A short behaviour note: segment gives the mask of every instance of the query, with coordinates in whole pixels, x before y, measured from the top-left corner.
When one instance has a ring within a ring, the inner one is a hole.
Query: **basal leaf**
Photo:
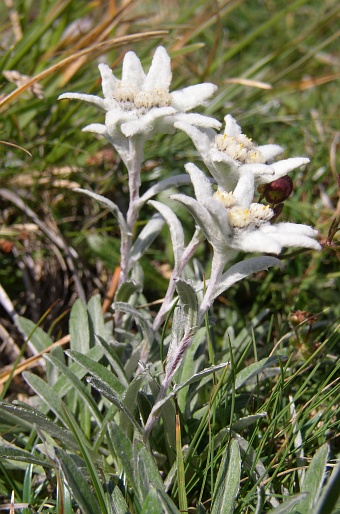
[[[237,441],[233,439],[228,449],[223,456],[218,473],[212,500],[212,507],[211,514],[232,514],[234,511],[234,505],[240,486],[241,462],[240,450]]]
[[[239,389],[243,385],[248,382],[251,378],[259,374],[264,370],[276,364],[280,361],[285,361],[287,358],[283,356],[271,356],[271,357],[263,359],[248,366],[242,370],[236,375],[235,386],[235,390]]]
[[[90,327],[90,346],[93,347],[96,343],[95,337],[98,336],[105,338],[107,335],[107,331],[105,325],[101,302],[100,295],[97,294],[90,298],[87,307],[88,314]]]
[[[44,357],[51,362],[54,366],[58,368],[63,375],[72,385],[84,402],[84,405],[89,409],[100,427],[101,421],[102,419],[101,414],[96,403],[85,384],[75,375],[72,372],[69,368],[57,359],[53,358],[50,354]]]
[[[17,424],[21,425],[21,421],[28,422],[34,427],[35,425],[70,448],[77,448],[77,444],[70,432],[62,428],[42,414],[36,410],[23,405],[14,405],[4,402],[0,402],[0,409],[11,414],[17,418]]]
[[[320,498],[314,510],[313,509],[313,514],[332,514],[340,496],[340,461],[334,469],[329,480],[324,488]]]
[[[299,504],[300,501],[306,497],[306,493],[301,493],[296,495],[295,495],[287,499],[282,503],[275,508],[270,511],[269,510],[269,514],[292,514],[294,511],[294,507]]]
[[[35,349],[38,352],[40,352],[51,346],[53,343],[52,339],[43,331],[40,327],[30,320],[24,317],[18,316],[17,320],[17,324],[19,328]]]
[[[299,503],[292,512],[295,512],[305,514],[309,514],[316,505],[320,495],[322,486],[325,479],[325,476],[327,464],[327,460],[329,449],[328,444],[325,444],[318,449],[309,465],[305,475],[304,481],[300,492],[307,493],[307,497]]]
[[[18,461],[50,468],[52,467],[50,462],[47,460],[38,459],[30,453],[26,451],[20,449],[9,447],[4,446],[0,446],[0,458]]]
[[[75,350],[85,354],[89,351],[90,347],[90,338],[89,323],[87,311],[85,305],[81,299],[77,299],[74,303],[70,315],[69,327],[70,333],[70,346],[72,350]]]
[[[73,457],[61,449],[57,448],[56,453],[59,463],[72,494],[77,501],[84,514],[89,514],[100,513],[105,514],[105,511],[102,511],[97,500],[84,476],[78,467],[78,463],[74,461]]]
[[[85,355],[77,351],[71,351],[71,350],[66,353],[69,355],[85,369],[87,373],[89,373],[95,377],[102,382],[103,382],[116,393],[118,397],[122,396],[125,391],[125,387],[121,384],[117,377],[104,366]]]

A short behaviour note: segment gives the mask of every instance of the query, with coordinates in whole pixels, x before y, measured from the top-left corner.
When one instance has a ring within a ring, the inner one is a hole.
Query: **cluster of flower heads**
[[[316,239],[317,232],[308,226],[290,223],[270,224],[275,217],[275,210],[270,206],[254,203],[255,186],[273,182],[291,171],[308,163],[309,159],[298,157],[274,161],[283,151],[282,147],[272,144],[257,146],[243,132],[232,116],[226,115],[224,134],[216,134],[222,125],[214,118],[188,112],[206,101],[217,89],[213,84],[205,83],[189,87],[178,91],[170,92],[171,74],[170,59],[164,47],[158,47],[155,53],[149,72],[145,74],[140,61],[133,52],[127,52],[123,62],[122,79],[118,80],[107,65],[101,63],[99,69],[102,79],[103,98],[97,96],[77,93],[62,94],[59,99],[76,99],[84,101],[106,112],[105,124],[92,124],[83,129],[103,135],[116,147],[126,165],[129,160],[130,140],[137,139],[143,142],[157,133],[170,133],[177,129],[184,131],[192,140],[217,186],[216,192],[211,182],[201,170],[191,163],[186,165],[186,170],[189,174],[194,188],[196,199],[181,193],[171,197],[182,203],[192,215],[217,254],[224,256],[232,251],[261,252],[279,254],[283,247],[297,246],[315,249],[321,249]]]

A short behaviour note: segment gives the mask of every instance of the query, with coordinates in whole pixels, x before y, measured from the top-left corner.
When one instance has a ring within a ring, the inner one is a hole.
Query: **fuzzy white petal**
[[[237,205],[238,205],[244,208],[248,208],[252,202],[254,197],[254,175],[249,171],[242,174],[233,193],[233,194],[237,200]]]
[[[320,250],[321,247],[317,241],[309,237],[304,235],[291,233],[292,234],[277,232],[274,236],[276,241],[283,247],[301,247],[313,249]]]
[[[150,200],[148,203],[158,210],[163,217],[169,227],[173,249],[174,256],[175,262],[178,266],[182,257],[185,245],[184,234],[183,228],[181,223],[178,218],[174,213],[172,209],[166,205],[158,201]]]
[[[233,243],[233,247],[246,252],[261,252],[270,253],[278,255],[282,249],[282,245],[273,237],[269,235],[265,234],[264,235],[260,229],[249,232],[246,231],[241,233],[237,238],[236,236]]]
[[[257,163],[252,164],[244,164],[240,166],[239,171],[240,175],[246,172],[251,172],[254,176],[256,182],[261,183],[269,181],[273,181],[275,178],[275,171],[272,163],[271,165]]]
[[[274,144],[268,144],[266,145],[259,146],[256,148],[260,151],[264,158],[266,162],[272,161],[274,158],[280,155],[284,152],[284,150],[281,146]]]
[[[315,237],[318,235],[318,231],[312,228],[311,226],[302,224],[298,224],[287,222],[282,222],[275,225],[268,225],[263,228],[263,230],[269,233],[272,232],[276,232],[278,229],[282,234],[283,232],[288,233],[299,234],[304,235],[310,237]]]
[[[64,93],[58,97],[58,100],[69,99],[74,99],[83,101],[104,111],[107,109],[107,104],[105,100],[97,96],[79,93]]]
[[[188,196],[183,194],[176,194],[169,197],[183,204],[187,208],[194,218],[196,222],[200,227],[206,238],[211,242],[211,238],[213,235],[210,230],[211,222],[211,217],[209,213],[206,208],[202,206],[199,202]]]
[[[121,128],[122,124],[132,121],[137,118],[136,114],[132,112],[127,112],[119,110],[111,110],[106,113],[105,122],[109,135],[113,138],[117,136],[117,134],[121,135]]]
[[[102,88],[103,94],[105,99],[109,99],[109,100],[113,98],[116,87],[118,81],[117,80],[114,76],[112,72],[112,71],[108,65],[101,63],[98,67],[101,75],[102,81]]]
[[[96,133],[102,135],[107,136],[108,134],[107,130],[106,125],[97,123],[93,123],[84,127],[82,130],[84,132],[89,132]]]
[[[126,122],[121,125],[121,129],[123,133],[126,137],[130,137],[137,134],[144,134],[148,136],[152,134],[155,130],[155,127],[159,118],[162,122],[162,120],[165,116],[169,116],[174,113],[174,109],[171,107],[164,107],[158,108],[151,109],[148,113],[141,117],[131,121]],[[163,127],[167,125],[164,123]],[[172,125],[169,126],[172,127]]]
[[[197,149],[201,154],[204,161],[210,161],[210,151],[211,145],[210,140],[214,137],[215,133],[212,129],[207,129],[203,130],[196,127],[186,122],[179,121],[174,124],[175,128],[183,131],[190,137],[194,144]]]
[[[143,89],[145,91],[156,89],[162,89],[168,92],[169,90],[172,76],[171,69],[171,65],[170,58],[166,51],[164,47],[158,47],[154,55],[151,66],[147,75],[144,82]]]
[[[230,115],[226,115],[224,118],[225,124],[225,128],[224,133],[229,136],[236,136],[242,134],[242,132],[241,128],[237,123],[235,119]]]
[[[221,126],[220,122],[214,118],[206,116],[196,113],[183,113],[179,112],[174,119],[174,121],[184,122],[195,125],[204,129],[211,128],[219,130]]]
[[[275,179],[288,174],[291,171],[304,165],[308,164],[310,160],[308,158],[294,157],[296,158],[291,158],[284,160],[279,161],[272,164],[271,165],[275,172]]]
[[[133,84],[136,88],[141,88],[145,79],[145,74],[140,61],[136,54],[131,51],[126,53],[123,61],[122,72],[122,82],[125,84]]]
[[[178,91],[174,91],[171,95],[172,99],[172,105],[176,108],[181,111],[185,111],[190,110],[194,108],[199,105],[201,105],[216,92],[217,88],[214,84],[208,83],[204,83],[192,86],[191,86]]]
[[[212,198],[213,194],[212,190],[211,183],[204,173],[196,166],[192,163],[187,163],[185,166],[186,171],[189,173],[192,183],[194,187],[195,195],[199,203],[200,202]]]

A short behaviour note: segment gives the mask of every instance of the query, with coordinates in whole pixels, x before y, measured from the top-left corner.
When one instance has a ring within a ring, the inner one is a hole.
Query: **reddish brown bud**
[[[286,175],[266,185],[266,187],[264,195],[266,199],[269,203],[276,204],[285,201],[289,197],[293,190],[293,183],[290,177]]]

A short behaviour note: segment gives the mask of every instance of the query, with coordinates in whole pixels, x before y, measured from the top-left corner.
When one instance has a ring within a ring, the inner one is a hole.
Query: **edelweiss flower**
[[[93,95],[74,93],[64,93],[58,99],[76,99],[84,101],[106,112],[105,125],[94,124],[88,126],[83,130],[96,132],[106,136],[109,141],[113,143],[127,137],[142,134],[146,139],[156,132],[165,133],[173,131],[174,122],[180,121],[199,126],[219,128],[221,124],[217,120],[195,113],[186,113],[204,102],[218,89],[215,85],[208,83],[199,84],[170,93],[169,90],[172,76],[170,59],[164,47],[158,47],[154,55],[152,63],[147,76],[144,72],[141,63],[136,54],[130,51],[125,56],[123,62],[122,79],[118,81],[107,64],[99,64],[99,69],[102,79],[102,87],[104,98]]]
[[[214,193],[209,179],[194,164],[190,163],[185,166],[194,187],[196,200],[183,194],[172,195],[172,198],[182,203],[190,212],[206,237],[213,247],[215,253],[225,256],[225,262],[229,259],[231,251],[257,252],[279,254],[283,247],[304,247],[319,250],[321,245],[315,240],[317,231],[306,225],[290,223],[279,223],[271,226],[270,221],[275,212],[268,206],[253,202],[254,190],[255,185],[253,173],[249,169],[242,174],[234,191],[227,193],[220,188]]]
[[[269,183],[285,175],[294,169],[308,163],[309,159],[299,157],[273,162],[274,158],[283,153],[283,148],[277,145],[271,144],[260,146],[256,146],[250,138],[243,134],[240,127],[230,114],[225,118],[225,129],[223,134],[217,134],[211,129],[205,129],[201,130],[186,123],[178,122],[174,126],[187,133],[200,153],[204,162],[221,189],[228,191],[233,190],[242,174],[249,172],[253,174],[256,184]]]

